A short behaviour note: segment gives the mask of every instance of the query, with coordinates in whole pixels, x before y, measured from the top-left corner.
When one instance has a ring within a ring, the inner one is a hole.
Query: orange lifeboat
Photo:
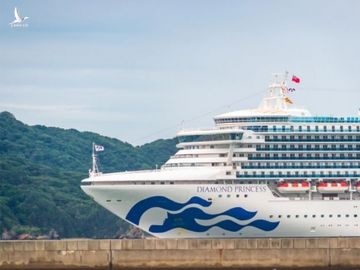
[[[304,182],[280,182],[277,184],[277,188],[280,193],[304,193],[310,190],[310,185],[308,182],[302,181]]]
[[[336,181],[328,182],[324,181],[319,183],[318,182],[317,189],[320,193],[343,193],[348,190],[349,190],[349,186],[348,182],[344,181]]]

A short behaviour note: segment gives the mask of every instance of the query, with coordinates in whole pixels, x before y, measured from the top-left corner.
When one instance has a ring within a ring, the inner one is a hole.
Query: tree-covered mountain
[[[155,164],[162,165],[176,150],[176,139],[160,140],[137,147],[119,140],[88,132],[82,132],[72,129],[65,129],[41,126],[30,126],[18,121],[10,112],[1,112],[0,117],[0,233],[5,230],[28,230],[44,232],[54,229],[63,237],[111,237],[126,230],[128,225],[115,216],[92,201],[80,188],[80,181],[88,176],[87,172],[91,165],[91,146],[93,141],[104,146],[106,151],[100,153],[101,168],[103,172],[108,172],[155,168]]]

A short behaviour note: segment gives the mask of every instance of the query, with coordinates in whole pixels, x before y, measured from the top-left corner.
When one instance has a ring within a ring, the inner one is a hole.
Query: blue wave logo
[[[246,227],[254,227],[264,231],[272,231],[278,226],[280,222],[271,222],[266,220],[260,219],[252,221],[246,224],[239,224],[231,220],[223,220],[207,226],[199,224],[196,220],[209,220],[221,216],[226,216],[231,217],[237,220],[243,221],[252,219],[258,213],[248,211],[240,207],[236,207],[217,214],[209,214],[198,208],[190,207],[179,213],[175,213],[175,214],[167,212],[168,216],[164,221],[162,225],[151,225],[149,231],[153,233],[162,233],[177,228],[181,228],[195,232],[203,232],[207,231],[213,227],[218,227],[228,231],[236,232]],[[191,204],[196,204],[205,207],[209,207],[211,203],[199,197],[193,197],[188,201],[184,203],[178,203],[162,196],[155,196],[142,200],[133,206],[126,217],[127,220],[137,225],[139,224],[142,215],[148,210],[156,207],[164,209],[168,211],[177,211]]]
[[[167,217],[162,225],[151,225],[149,231],[155,233],[161,233],[166,232],[175,228],[182,228],[190,231],[199,232],[203,232],[207,231],[213,227],[219,227],[225,230],[235,232],[240,230],[246,227],[255,227],[262,230],[267,231],[273,230],[278,226],[279,222],[270,222],[262,219],[256,220],[244,225],[239,224],[231,220],[224,220],[208,226],[202,225],[196,222],[196,219],[204,220],[223,215],[231,216],[237,218],[231,214],[227,214],[227,212],[231,213],[232,212],[245,213],[248,217],[247,219],[242,215],[236,219],[241,220],[246,220],[250,219],[256,215],[256,212],[249,212],[241,208],[233,208],[223,213],[212,215],[207,214],[201,211],[205,215],[196,215],[200,213],[200,212],[192,210],[199,210],[194,208],[189,208],[178,214],[174,214],[168,213],[168,217]]]
[[[163,196],[153,196],[155,197],[150,197],[139,202],[133,206],[127,215],[126,219],[136,225],[139,225],[140,220],[142,215],[148,210],[156,207],[171,211],[177,211],[183,208],[188,205],[193,204],[197,204],[204,207],[209,207],[212,203],[199,197],[193,197],[188,201],[184,203],[178,203],[171,200]]]

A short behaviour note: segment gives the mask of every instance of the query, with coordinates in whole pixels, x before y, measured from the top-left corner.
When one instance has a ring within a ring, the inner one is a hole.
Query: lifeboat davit
[[[344,181],[338,181],[328,182],[324,181],[319,183],[318,182],[317,189],[320,193],[343,193],[348,190],[349,190],[349,186],[348,182]]]
[[[278,191],[281,193],[305,193],[310,190],[310,185],[308,182],[302,181],[304,182],[279,182],[277,186]]]
[[[356,185],[356,189],[359,193],[360,191],[360,182],[357,182]]]

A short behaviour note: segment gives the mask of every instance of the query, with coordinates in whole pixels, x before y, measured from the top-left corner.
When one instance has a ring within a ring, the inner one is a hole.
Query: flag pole
[[[95,144],[93,141],[92,146],[92,167],[91,176],[95,176],[95,175],[97,172],[96,155],[95,152]]]

